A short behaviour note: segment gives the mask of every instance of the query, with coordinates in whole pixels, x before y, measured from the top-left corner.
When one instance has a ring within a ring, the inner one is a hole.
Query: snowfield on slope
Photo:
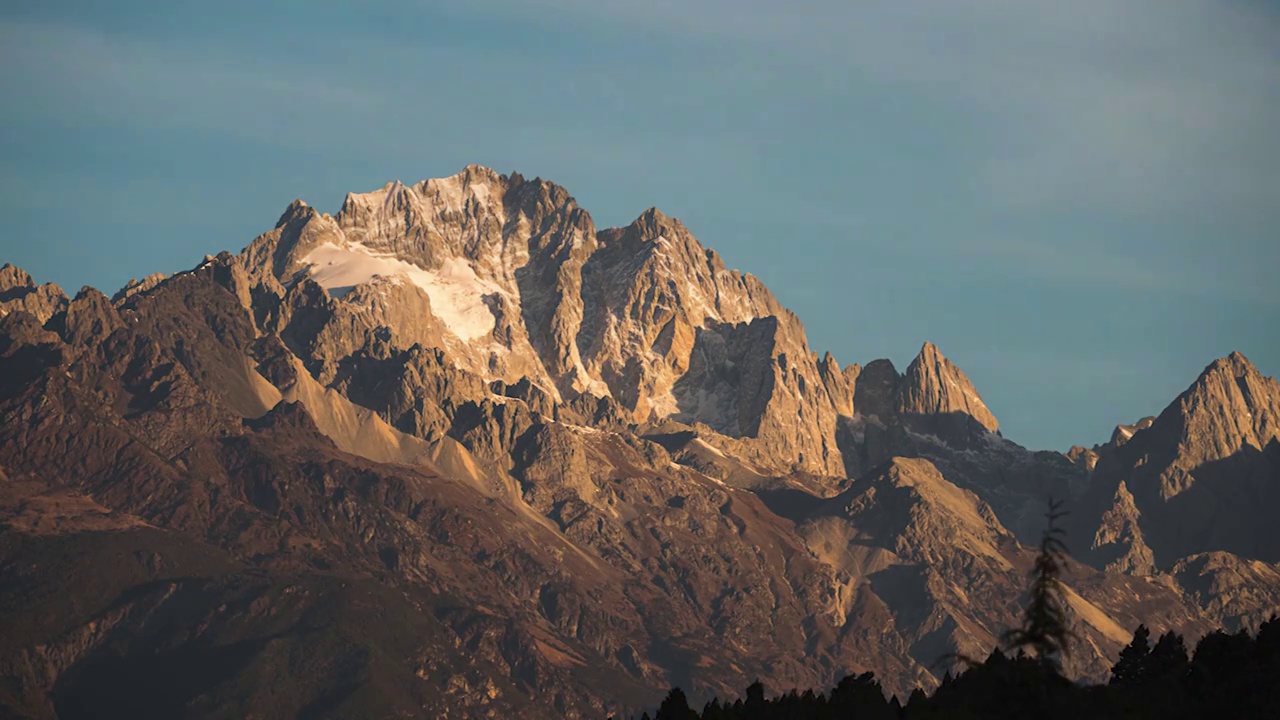
[[[423,289],[429,296],[433,312],[460,340],[469,341],[490,335],[495,327],[495,317],[485,303],[484,295],[505,293],[497,285],[480,279],[465,260],[450,257],[438,270],[429,271],[400,259],[389,253],[379,252],[356,242],[342,247],[330,242],[317,247],[301,260],[311,266],[309,276],[336,297],[342,297],[355,286],[372,280],[375,276],[404,277]]]

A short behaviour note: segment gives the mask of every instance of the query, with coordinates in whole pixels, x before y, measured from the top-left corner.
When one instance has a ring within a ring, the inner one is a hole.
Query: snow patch
[[[439,269],[429,271],[397,258],[393,254],[378,251],[358,243],[341,246],[328,242],[312,250],[301,262],[310,265],[309,276],[336,297],[344,297],[354,286],[368,282],[377,276],[406,278],[423,289],[429,295],[433,314],[445,323],[449,330],[461,340],[469,341],[489,335],[494,329],[496,320],[484,301],[484,295],[504,292],[498,285],[480,279],[467,261],[456,258],[447,259]]]

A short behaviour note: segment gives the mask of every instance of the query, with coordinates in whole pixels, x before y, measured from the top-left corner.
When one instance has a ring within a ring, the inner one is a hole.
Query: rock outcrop
[[[1108,570],[1138,575],[1153,575],[1156,571],[1153,554],[1144,541],[1140,524],[1141,513],[1136,506],[1124,482],[1120,482],[1116,491],[1114,502],[1104,515],[1090,547],[1098,561]]]
[[[1170,570],[1169,574],[1188,598],[1202,607],[1206,614],[1225,626],[1255,629],[1263,622],[1275,615],[1280,604],[1280,565],[1244,559],[1226,552],[1209,552],[1189,556],[1178,561]]]

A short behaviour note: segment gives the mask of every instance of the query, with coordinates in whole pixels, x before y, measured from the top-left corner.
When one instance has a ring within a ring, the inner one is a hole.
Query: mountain
[[[1108,444],[1098,447],[1087,494],[1083,497],[1080,534],[1098,565],[1114,564],[1140,573],[1153,573],[1191,555],[1213,549],[1272,563],[1280,561],[1280,540],[1270,529],[1274,522],[1271,511],[1280,501],[1280,382],[1262,375],[1242,354],[1234,353],[1207,366],[1198,379],[1158,416],[1118,428]]]
[[[298,294],[284,292],[302,283],[316,283],[315,302],[341,313],[364,311],[370,303],[342,302],[351,291],[394,298],[368,323],[326,328],[324,336],[298,337],[285,318],[281,336],[314,343],[313,375],[328,384],[340,359],[357,348],[369,323],[388,327],[395,344],[443,348],[453,364],[486,382],[515,384],[524,379],[558,404],[585,395],[608,400],[629,423],[675,417],[770,450],[756,454],[777,464],[775,469],[840,474],[843,465],[833,442],[836,414],[801,325],[755,277],[727,269],[715,253],[702,247],[680,223],[651,208],[628,227],[597,232],[591,219],[560,186],[473,166],[456,176],[407,187],[397,182],[371,193],[348,195],[336,217],[320,213],[298,201],[289,207],[273,231],[253,241],[239,260],[253,282],[274,292],[278,302],[301,302]]]
[[[471,165],[453,177],[350,195],[332,217],[298,200],[240,253],[209,256],[192,270],[133,281],[111,297],[87,287],[73,298],[9,265],[0,270],[0,576],[0,707],[14,716],[84,718],[107,706],[139,716],[249,716],[598,717],[654,705],[673,683],[698,696],[733,694],[758,677],[774,688],[826,686],[850,671],[874,670],[896,694],[939,684],[949,653],[982,654],[1016,621],[1048,494],[1077,506],[1067,596],[1079,645],[1066,666],[1076,677],[1101,677],[1139,622],[1196,636],[1219,624],[1249,625],[1278,601],[1280,580],[1256,499],[1274,491],[1276,386],[1234,355],[1154,420],[1090,451],[1032,452],[1007,439],[967,376],[929,342],[901,374],[887,359],[845,366],[810,349],[802,324],[755,277],[729,269],[679,222],[652,208],[624,228],[599,229],[563,187]],[[1170,500],[1192,492],[1214,499],[1217,514],[1198,515]],[[1205,524],[1184,543],[1174,535],[1180,515]],[[1242,513],[1237,528],[1213,530],[1224,512]]]

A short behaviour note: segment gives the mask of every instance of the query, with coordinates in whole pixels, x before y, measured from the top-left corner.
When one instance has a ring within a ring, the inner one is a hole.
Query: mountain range
[[[1066,595],[1077,640],[1064,669],[1077,678],[1102,678],[1139,623],[1196,637],[1216,627],[1252,627],[1280,608],[1280,386],[1236,352],[1215,361],[1159,414],[1115,427],[1106,443],[1065,453],[1028,450],[1008,439],[966,374],[929,342],[902,372],[886,359],[843,366],[810,348],[803,325],[756,277],[729,268],[678,221],[650,208],[625,228],[599,229],[563,187],[472,165],[454,176],[347,196],[336,216],[297,201],[240,252],[209,256],[192,270],[133,281],[110,297],[88,286],[72,297],[8,264],[0,272],[0,639],[0,708],[14,717],[75,718],[114,713],[161,717],[603,717],[654,705],[673,684],[696,696],[729,696],[759,677],[769,688],[824,687],[848,673],[872,670],[893,693],[937,686],[955,654],[983,656],[1018,619],[1048,497],[1066,501],[1070,549]]]

